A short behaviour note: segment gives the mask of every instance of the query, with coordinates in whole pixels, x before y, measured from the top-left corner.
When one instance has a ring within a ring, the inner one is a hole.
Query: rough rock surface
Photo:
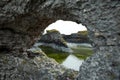
[[[47,31],[47,33],[41,36],[40,40],[37,41],[41,42],[48,43],[53,43],[60,46],[67,47],[68,47],[65,40],[63,38],[59,31],[55,30],[51,30]]]
[[[89,38],[87,36],[81,35],[77,33],[73,33],[69,35],[62,35],[65,40],[65,41],[73,43],[90,43],[89,40]]]
[[[52,60],[49,59],[49,58],[42,54],[38,54],[37,56],[32,59],[27,57],[21,57],[23,58],[13,56],[9,54],[0,54],[0,80],[57,80],[57,77],[60,75],[62,75],[63,71],[61,66],[58,66],[56,62]]]
[[[13,55],[18,54],[16,53],[21,53],[21,54],[35,42],[40,32],[51,23],[54,22],[59,19],[68,20],[74,21],[80,23],[80,22],[88,28],[89,34],[89,38],[91,39],[94,50],[96,54],[95,54],[86,60],[83,64],[80,69],[80,73],[77,79],[78,80],[119,80],[120,78],[120,65],[119,61],[120,57],[120,9],[120,1],[118,0],[0,0],[0,55],[5,58],[7,58],[5,53],[1,55],[2,52],[6,52],[7,51],[10,53],[14,53]],[[8,63],[4,64],[4,59],[0,58],[1,67],[0,68],[2,74],[0,74],[2,80],[12,79],[12,75],[20,76],[19,80],[23,79],[24,77],[24,80],[28,80],[26,78],[34,77],[36,75],[30,75],[34,73],[27,74],[27,72],[22,69],[23,70],[16,72],[20,75],[17,75],[15,71],[18,66],[13,67],[16,68],[14,69],[9,69],[6,67],[9,67],[14,66],[10,64],[12,60],[11,59],[15,60],[15,57],[12,57],[11,54],[8,59]],[[23,77],[21,71],[25,72]],[[23,58],[17,57],[18,59],[22,59]],[[12,70],[13,70],[12,73],[8,73]],[[6,77],[7,73],[10,76]],[[7,66],[5,67],[6,69],[5,70],[3,66]],[[25,65],[22,66],[25,67]]]
[[[70,49],[67,45],[67,43],[63,38],[59,31],[52,29],[54,30],[48,30],[47,33],[41,36],[40,41],[39,39],[37,43],[34,43],[38,46],[42,46],[40,45],[47,46],[51,47],[60,51],[71,53],[73,52],[72,49]]]
[[[38,48],[39,49],[33,48],[30,49],[26,51],[28,52],[24,52],[23,55],[16,56],[9,52],[9,54],[6,52],[0,53],[0,80],[59,80],[63,79],[61,80],[66,80],[67,78],[71,79],[75,79],[75,78],[78,73],[72,70],[66,69],[62,66],[57,63],[54,59],[49,58]],[[66,71],[68,72],[72,72],[70,73],[66,73]],[[63,78],[60,77],[63,76]],[[29,55],[26,55],[27,54]],[[67,76],[64,76],[65,75]]]

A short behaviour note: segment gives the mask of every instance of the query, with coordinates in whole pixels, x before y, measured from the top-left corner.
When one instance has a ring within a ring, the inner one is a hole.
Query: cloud
[[[82,31],[87,30],[87,28],[81,24],[77,24],[76,22],[68,21],[59,20],[57,21],[56,22],[51,24],[45,29],[44,33],[46,33],[46,30],[56,29],[56,30],[60,31],[61,34],[65,34],[70,35],[68,34],[79,32],[77,31]]]

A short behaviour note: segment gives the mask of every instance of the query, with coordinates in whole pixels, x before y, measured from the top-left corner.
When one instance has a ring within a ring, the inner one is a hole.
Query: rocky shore
[[[70,43],[90,43],[90,41],[88,37],[88,32],[86,31],[80,31],[77,33],[73,33],[69,35],[62,34],[63,37],[65,41],[69,42]]]
[[[87,31],[80,31],[77,33],[73,33],[70,35],[61,34],[58,30],[52,29],[53,30],[48,30],[46,34],[42,35],[39,41],[37,43],[36,42],[34,46],[39,46],[44,45],[42,46],[47,46],[51,47],[60,51],[71,53],[73,52],[71,48],[70,48],[68,44],[72,43],[71,44],[73,43],[74,46],[74,42],[77,46],[77,44],[84,43],[88,43],[89,45],[90,42],[88,38],[88,34]]]
[[[34,46],[39,46],[44,45],[42,46],[47,46],[51,47],[60,51],[71,53],[73,52],[72,49],[69,48],[66,41],[65,41],[59,31],[52,29],[54,30],[48,30],[46,34],[42,35],[40,39]]]

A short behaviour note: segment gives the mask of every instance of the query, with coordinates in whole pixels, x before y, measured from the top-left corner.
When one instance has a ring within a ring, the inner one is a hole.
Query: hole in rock
[[[120,36],[120,33],[117,34]]]
[[[39,46],[42,50],[43,51],[48,55],[46,56],[53,58],[62,65],[68,68],[74,69],[74,70],[78,71],[80,66],[85,59],[93,54],[92,45],[91,47],[90,41],[88,37],[88,32],[86,27],[81,24],[77,24],[76,22],[68,21],[59,20],[51,24],[44,30],[43,34],[40,39],[34,46]]]
[[[10,52],[10,49],[6,46],[0,46],[0,53],[6,53]]]

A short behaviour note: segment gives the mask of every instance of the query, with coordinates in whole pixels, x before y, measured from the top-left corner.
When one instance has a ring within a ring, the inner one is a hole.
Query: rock
[[[11,57],[13,56],[17,56],[17,58],[21,60],[23,56],[22,56],[24,52],[34,44],[38,38],[37,38],[42,31],[50,24],[55,21],[59,19],[66,20],[70,20],[78,23],[82,23],[84,25],[88,28],[88,34],[93,46],[95,54],[86,60],[83,64],[80,69],[80,72],[77,78],[79,80],[119,80],[120,72],[119,60],[120,54],[119,56],[120,50],[119,48],[120,44],[120,13],[120,1],[118,0],[0,0],[0,49],[1,47],[0,55],[2,56],[0,59],[0,72],[1,80],[9,79],[13,79],[12,76],[18,78],[18,80],[28,80],[32,77],[35,80],[35,79],[39,80],[39,77],[36,77],[38,73],[39,69],[34,68],[33,63],[32,65],[26,67],[30,69],[28,70],[34,71],[34,69],[37,73],[33,72],[29,74],[23,68],[27,66],[25,65],[21,65],[19,60],[15,65],[20,64],[20,66],[24,66],[19,70],[15,68],[18,68],[18,66],[14,66],[15,61],[17,61],[15,57]],[[40,73],[44,72],[46,70],[41,70]],[[5,46],[4,50],[2,50],[2,46]],[[6,50],[10,51],[6,54],[5,50]],[[6,60],[10,63],[8,63],[4,64]],[[107,55],[111,56],[107,58],[106,57]],[[41,58],[45,61],[46,59]],[[27,62],[29,65],[29,60]],[[9,54],[9,56],[5,55]],[[16,54],[20,54],[20,55],[16,55]],[[15,74],[18,73],[19,75]],[[22,57],[20,57],[21,54]],[[5,60],[6,57],[7,59]],[[11,67],[13,68],[8,68]],[[32,74],[34,73],[35,75]]]
[[[10,53],[8,54],[0,53],[0,80],[4,80],[8,79],[9,80],[9,79],[14,80],[59,80],[60,76],[64,76],[65,73],[67,75],[63,78],[68,78],[66,77],[72,75],[67,73],[66,72],[67,69],[66,69],[60,65],[53,59],[48,58],[43,52],[36,50],[38,51],[33,53],[33,49],[31,50],[30,50],[26,52],[24,52],[24,56],[19,57],[17,56],[13,56],[11,52],[11,55]],[[70,78],[75,78],[75,75],[72,77]],[[74,71],[72,70],[68,70],[71,71],[74,73]],[[75,73],[77,74],[76,71]]]
[[[43,45],[43,46],[47,46],[51,47],[60,51],[72,53],[73,52],[72,49],[71,49],[68,47],[66,42],[63,38],[59,31],[58,31],[54,29],[52,30],[48,30],[46,34],[42,35],[40,39],[35,45],[40,46]],[[37,44],[38,44],[39,45],[37,45]]]
[[[76,77],[78,73],[79,72],[69,69],[65,71],[64,74],[59,76],[58,80],[75,80]],[[68,76],[68,74],[69,74],[69,75]]]
[[[84,62],[80,68],[79,78],[78,76],[77,80],[89,80],[90,77],[90,80],[118,80],[120,79],[120,75],[118,74],[120,74],[119,70],[120,72],[119,66],[120,68],[120,61],[119,63],[120,57],[119,59],[120,54],[117,53],[117,51],[119,52],[118,48],[119,50],[120,48],[119,48],[115,46],[116,47],[110,46],[106,47],[100,47],[100,51],[97,51],[96,54],[93,55],[93,56],[89,58]]]
[[[48,30],[47,33],[42,36],[41,37],[39,41],[40,42],[49,43],[53,43],[59,46],[62,46],[67,48],[68,47],[65,40],[63,38],[59,31],[55,30]]]
[[[88,40],[88,35],[86,34],[81,33],[83,32],[79,33],[81,32],[77,33],[73,33],[70,35],[66,35],[64,34],[62,35],[65,40],[66,41],[72,43],[90,43],[89,38]]]
[[[33,58],[30,58],[25,55],[23,56],[25,57],[20,58],[22,57],[13,56],[10,54],[0,54],[0,80],[4,80],[8,79],[15,80],[32,80],[30,79],[35,80],[56,80],[58,75],[62,75],[64,68],[61,67],[63,66],[57,65],[59,64],[55,61],[51,59],[50,59],[45,55],[41,53],[38,54],[38,55]],[[37,54],[35,53],[29,52],[32,54]]]

